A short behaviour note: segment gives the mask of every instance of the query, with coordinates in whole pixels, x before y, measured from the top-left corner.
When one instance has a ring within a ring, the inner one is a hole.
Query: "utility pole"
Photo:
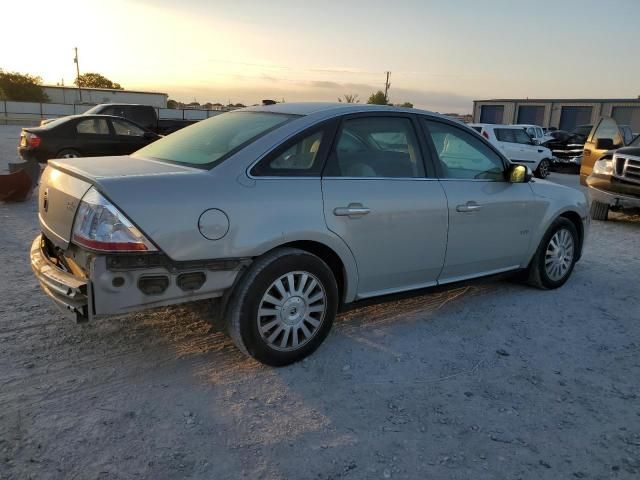
[[[390,87],[390,83],[389,80],[391,72],[390,71],[386,71],[385,92],[385,99],[386,103],[389,103],[388,98],[388,91]]]
[[[74,48],[75,52],[74,63],[76,64],[77,76],[77,80],[78,88],[80,103],[82,103],[83,102],[82,97],[82,92],[80,84],[80,74],[79,67],[78,52],[78,48],[76,47]]]

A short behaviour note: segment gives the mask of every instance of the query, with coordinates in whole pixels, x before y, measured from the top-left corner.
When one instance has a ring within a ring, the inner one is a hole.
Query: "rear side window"
[[[515,138],[513,133],[514,131],[513,129],[509,129],[497,128],[493,130],[497,140],[503,142],[515,143]]]
[[[511,143],[526,144],[531,144],[531,138],[527,132],[523,129],[517,128],[512,128],[508,129],[504,128],[497,128],[494,130],[497,140],[499,141]]]
[[[144,130],[130,122],[124,120],[116,119],[112,119],[112,124],[114,128],[115,134],[119,136],[127,136],[140,137],[144,136]]]
[[[319,176],[322,168],[321,159],[319,153],[325,136],[323,130],[319,130],[315,132],[307,135],[290,145],[278,150],[268,157],[263,160],[252,169],[251,174],[257,176]]]
[[[324,175],[331,177],[374,177],[397,178],[413,178],[424,177],[425,173],[416,135],[410,119],[403,117],[377,117],[359,117],[344,121],[338,136],[335,149],[330,158]]]
[[[77,133],[80,134],[105,135],[109,135],[110,133],[109,127],[106,118],[94,118],[90,119],[83,120],[77,123],[76,128]]]
[[[483,132],[482,131],[482,127],[476,126],[474,126],[470,127],[479,133]]]

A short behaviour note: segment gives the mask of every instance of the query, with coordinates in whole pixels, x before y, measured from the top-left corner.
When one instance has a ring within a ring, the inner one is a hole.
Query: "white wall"
[[[48,96],[51,103],[68,104],[91,103],[89,104],[112,103],[135,103],[153,106],[157,108],[165,108],[167,104],[168,94],[151,92],[139,92],[123,90],[93,89],[82,88],[82,101],[80,101],[80,93],[76,87],[63,87],[43,86],[43,91]]]
[[[44,103],[26,102],[0,101],[0,124],[29,125],[38,125],[42,119],[49,118],[56,118],[69,115],[80,114],[93,107],[90,105],[79,105],[55,103]],[[218,115],[225,112],[212,110],[178,109],[156,108],[160,119],[176,119],[201,120]]]

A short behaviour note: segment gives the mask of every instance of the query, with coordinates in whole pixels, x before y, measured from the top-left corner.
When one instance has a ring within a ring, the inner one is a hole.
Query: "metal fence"
[[[64,104],[8,101],[3,101],[0,101],[0,124],[7,125],[38,125],[41,120],[54,118],[83,113],[93,107],[93,105]],[[202,120],[222,113],[221,111],[213,110],[179,109],[158,108],[154,107],[160,119],[171,119]]]

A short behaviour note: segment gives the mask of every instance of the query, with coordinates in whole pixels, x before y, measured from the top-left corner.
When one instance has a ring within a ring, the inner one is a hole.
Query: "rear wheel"
[[[79,152],[77,150],[71,149],[62,149],[56,156],[56,158],[76,158],[81,156]]]
[[[609,204],[596,201],[592,201],[590,209],[591,217],[593,220],[597,220],[604,221],[608,220],[608,213],[610,208]]]
[[[550,161],[547,159],[543,159],[536,170],[535,175],[539,178],[543,179],[547,177],[549,175],[550,171]]]
[[[575,225],[567,219],[561,217],[555,220],[544,236],[529,267],[528,276],[528,283],[541,289],[554,289],[560,287],[567,281],[573,270],[579,251],[579,237]]]
[[[319,258],[307,252],[291,248],[282,248],[269,253],[254,262],[232,296],[228,312],[227,329],[236,346],[245,353],[268,365],[283,366],[300,360],[315,351],[326,337],[331,327],[337,311],[338,293],[336,281],[330,268]]]

